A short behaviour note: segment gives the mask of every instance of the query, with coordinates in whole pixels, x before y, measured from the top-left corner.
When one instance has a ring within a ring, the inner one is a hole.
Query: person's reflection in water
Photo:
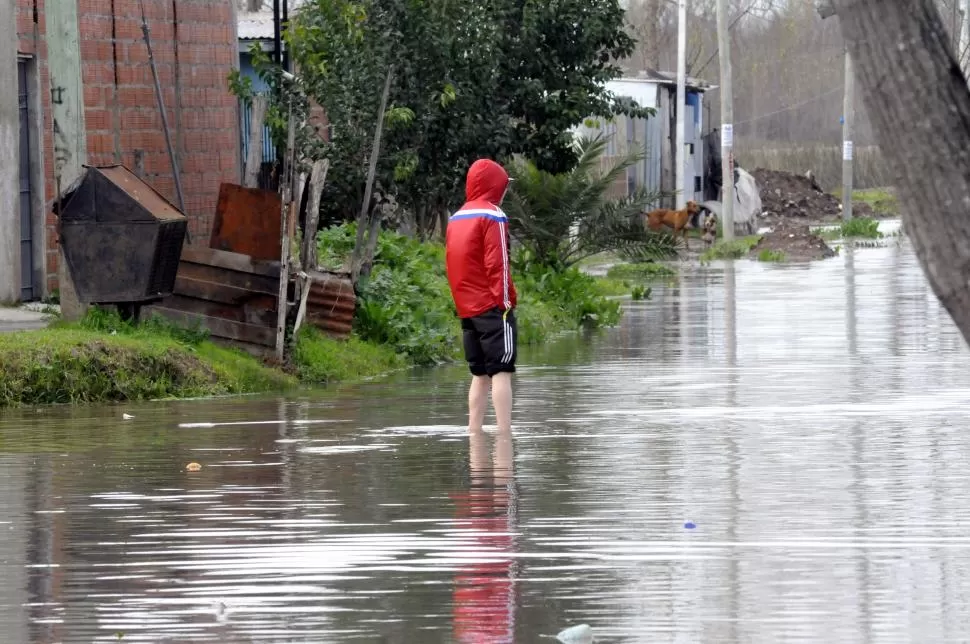
[[[513,556],[516,506],[513,460],[513,444],[511,432],[499,432],[495,438],[494,458],[490,463],[488,438],[483,431],[469,433],[469,451],[470,487],[468,493],[455,496],[460,529],[468,533],[473,543],[475,562],[461,567],[455,579],[454,602],[454,625],[455,641],[464,644],[494,644],[514,641],[515,581],[518,566]]]

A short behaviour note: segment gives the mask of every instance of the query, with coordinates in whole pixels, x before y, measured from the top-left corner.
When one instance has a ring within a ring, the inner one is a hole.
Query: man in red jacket
[[[511,379],[515,370],[517,331],[515,316],[516,294],[510,271],[508,219],[500,207],[510,183],[510,178],[502,166],[491,160],[481,159],[472,164],[466,178],[466,204],[449,219],[446,235],[446,259],[448,279],[457,311],[462,323],[464,352],[472,375],[469,397],[469,430],[481,431],[490,387],[499,431],[511,431],[512,386]]]

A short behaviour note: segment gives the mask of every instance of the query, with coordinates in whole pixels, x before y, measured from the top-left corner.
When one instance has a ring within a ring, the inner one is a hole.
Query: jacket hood
[[[486,201],[494,205],[499,205],[509,184],[509,176],[501,165],[489,159],[479,159],[473,163],[469,169],[466,180],[466,201]]]

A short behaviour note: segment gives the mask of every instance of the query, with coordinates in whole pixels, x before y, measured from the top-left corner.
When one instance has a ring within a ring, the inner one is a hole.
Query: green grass
[[[841,222],[837,227],[827,228],[820,228],[812,231],[824,239],[828,240],[837,239],[880,239],[884,236],[879,230],[879,222],[871,218],[861,217]]]
[[[354,337],[347,341],[340,341],[327,337],[314,328],[307,326],[300,330],[292,355],[293,367],[302,382],[316,384],[329,384],[335,382],[357,380],[389,372],[407,366],[406,357],[395,352],[389,347],[366,342]]]
[[[781,251],[768,249],[763,249],[758,256],[758,260],[764,262],[784,262],[787,258],[785,253]]]
[[[614,265],[610,268],[607,274],[607,278],[618,280],[624,280],[641,282],[674,277],[677,273],[676,270],[665,264],[659,263],[647,262],[645,263],[621,264]]]
[[[877,216],[886,217],[894,217],[899,215],[899,204],[896,195],[892,192],[886,189],[875,189],[857,190],[853,191],[853,197],[854,201],[865,203],[869,205]],[[841,199],[842,193],[841,189],[833,190],[833,195]]]
[[[125,324],[115,315],[95,310],[78,324],[59,322],[47,329],[0,335],[0,407],[42,404],[128,401],[171,398],[184,398],[281,390],[297,384],[294,378],[267,367],[247,354],[218,346],[198,336],[192,336],[160,322],[152,322],[138,328]]]
[[[718,240],[712,247],[703,253],[700,257],[701,262],[709,262],[714,260],[737,259],[744,257],[760,242],[761,235],[752,235],[738,238],[729,242],[722,239]]]

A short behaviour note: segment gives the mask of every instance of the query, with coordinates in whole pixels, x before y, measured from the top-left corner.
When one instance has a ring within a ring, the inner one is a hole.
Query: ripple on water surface
[[[970,639],[964,608],[970,598],[968,440],[970,361],[959,336],[927,287],[907,246],[852,251],[808,268],[743,263],[695,269],[655,287],[653,301],[631,304],[622,326],[596,337],[571,337],[524,355],[516,392],[516,435],[512,441],[491,429],[470,439],[464,427],[465,373],[460,367],[422,371],[286,400],[250,398],[91,408],[27,410],[0,414],[0,532],[0,557],[5,575],[0,611],[5,642],[338,642],[531,642],[583,623],[603,642],[958,642]]]

